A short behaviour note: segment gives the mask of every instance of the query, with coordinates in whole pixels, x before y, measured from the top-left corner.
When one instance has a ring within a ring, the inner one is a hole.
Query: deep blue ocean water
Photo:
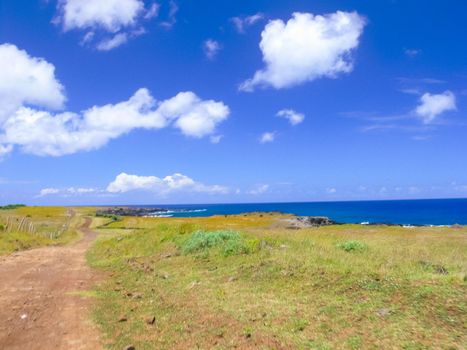
[[[224,215],[263,211],[261,212],[276,211],[305,216],[326,216],[339,223],[383,223],[413,225],[447,225],[458,224],[467,225],[467,199],[431,199],[427,200],[398,200],[374,201],[317,202],[277,203],[218,204],[162,205],[147,206],[143,207],[165,208],[171,210],[166,213],[155,212],[154,216],[193,217],[202,217],[214,215]]]

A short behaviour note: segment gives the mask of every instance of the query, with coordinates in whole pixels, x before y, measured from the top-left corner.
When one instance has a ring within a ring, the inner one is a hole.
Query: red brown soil
[[[90,309],[93,298],[85,297],[79,293],[90,289],[97,280],[98,276],[86,263],[85,252],[96,235],[90,228],[91,219],[87,218],[85,222],[80,229],[84,236],[79,242],[66,246],[48,247],[19,252],[0,258],[0,350],[27,350],[71,349],[75,350],[86,349],[101,349],[98,330],[93,324],[90,317]]]

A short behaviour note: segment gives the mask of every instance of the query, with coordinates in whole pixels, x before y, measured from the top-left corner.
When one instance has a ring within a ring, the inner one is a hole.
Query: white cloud
[[[174,97],[164,101],[156,102],[147,89],[141,88],[129,100],[118,103],[101,106],[95,106],[79,114],[67,112],[56,114],[24,107],[19,108],[3,125],[3,133],[0,133],[0,145],[7,146],[16,145],[20,147],[23,152],[43,156],[58,156],[97,149],[108,143],[109,141],[138,128],[151,129],[159,129],[172,125],[180,130],[185,135],[198,138],[214,133],[217,125],[228,117],[229,108],[221,102],[210,100],[202,100],[192,92],[181,92]]]
[[[335,194],[337,192],[336,188],[327,188],[326,191],[328,194]]]
[[[66,100],[63,87],[59,80],[55,77],[55,67],[43,59],[29,56],[27,52],[19,49],[15,45],[9,44],[2,44],[0,47],[0,125],[6,120],[11,113],[24,104],[31,105],[53,109],[58,109],[62,108]]]
[[[159,7],[157,3],[153,3],[146,9],[143,0],[111,0],[99,1],[77,0],[59,0],[58,12],[55,22],[61,24],[64,31],[77,30],[82,30],[86,31],[82,43],[88,43],[94,39],[96,32],[104,33],[104,38],[96,40],[96,47],[100,50],[109,50],[117,47],[124,43],[131,37],[135,36],[135,28],[141,27],[141,22],[157,16]],[[110,38],[105,36],[106,32],[112,34]],[[138,28],[136,32],[141,31]]]
[[[80,188],[70,187],[68,188],[61,188],[63,189],[55,188],[45,188],[41,190],[38,196],[38,197],[42,197],[52,195],[70,196],[73,195],[81,195],[100,192],[98,189],[94,188]]]
[[[203,42],[203,50],[205,54],[205,55],[208,59],[213,60],[217,55],[221,48],[221,46],[219,42],[212,39],[209,39]]]
[[[216,126],[227,118],[230,112],[229,108],[225,104],[211,100],[202,100],[191,92],[182,92],[172,98],[162,102],[156,110],[168,120],[175,120],[174,125],[181,130],[183,134],[194,137],[199,138],[213,134],[215,132]]]
[[[45,188],[41,190],[39,196],[45,196],[53,194],[57,194],[61,191],[59,189],[55,188]]]
[[[259,185],[255,188],[249,191],[248,193],[254,195],[259,195],[264,193],[268,191],[269,187],[269,185],[265,184],[261,184],[263,185]]]
[[[251,26],[253,25],[264,18],[264,14],[260,13],[256,13],[256,14],[250,16],[244,17],[234,17],[230,19],[238,33],[242,33],[241,34],[245,33],[246,28]]]
[[[273,142],[275,139],[276,133],[274,132],[266,132],[262,134],[259,141],[264,144],[265,143]]]
[[[279,117],[281,117],[285,118],[289,120],[290,124],[294,126],[303,122],[304,118],[305,118],[304,114],[295,111],[291,109],[283,109],[279,111],[275,114]]]
[[[456,110],[456,100],[455,95],[450,91],[448,90],[440,94],[434,94],[426,93],[422,95],[420,99],[420,103],[415,110],[415,113],[422,119],[425,124],[428,124],[432,122],[441,114],[448,111]]]
[[[356,12],[345,12],[339,11],[324,16],[295,12],[286,24],[280,19],[269,22],[263,31],[260,46],[265,64],[265,68],[256,72],[254,77],[240,84],[240,90],[251,91],[258,86],[271,86],[277,89],[289,87],[324,77],[335,77],[340,73],[349,73],[353,68],[351,53],[359,45],[359,39],[365,25],[365,19]]]
[[[107,186],[107,191],[111,193],[123,193],[136,190],[141,190],[154,192],[160,194],[166,194],[170,192],[176,191],[199,192],[215,194],[223,194],[228,193],[228,189],[226,187],[217,185],[206,185],[196,181],[185,175],[178,173],[162,178],[154,176],[143,176],[121,173]]]
[[[103,40],[96,45],[96,49],[100,51],[108,51],[113,49],[127,42],[128,40],[128,34],[126,33],[117,33],[116,35],[110,38],[106,39]]]

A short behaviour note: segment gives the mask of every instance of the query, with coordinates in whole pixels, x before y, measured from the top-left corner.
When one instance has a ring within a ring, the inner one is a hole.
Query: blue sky
[[[116,0],[88,2],[80,0],[20,0],[0,2],[0,203],[20,202],[30,204],[147,204],[338,200],[467,197],[467,102],[467,47],[465,43],[467,3],[458,1],[408,1],[216,1],[168,1]]]

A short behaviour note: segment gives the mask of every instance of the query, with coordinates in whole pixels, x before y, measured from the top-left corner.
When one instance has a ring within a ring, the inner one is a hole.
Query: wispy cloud
[[[217,55],[221,49],[221,44],[217,41],[212,39],[208,39],[203,42],[203,50],[205,55],[209,60],[213,60]]]
[[[269,143],[274,141],[276,136],[276,132],[264,132],[260,137],[259,142],[263,144],[265,143]]]
[[[256,13],[256,14],[249,16],[243,17],[239,17],[241,16],[231,18],[230,20],[233,24],[237,32],[241,34],[244,34],[247,28],[264,19],[264,14],[260,13]]]
[[[177,22],[176,17],[177,11],[178,13],[179,8],[176,2],[172,0],[169,3],[169,8],[168,13],[167,20],[161,22],[160,25],[165,28],[167,29],[171,29],[176,23]]]
[[[253,189],[247,192],[252,195],[259,195],[263,194],[269,190],[269,185],[265,184],[260,184],[262,185],[258,185]]]

